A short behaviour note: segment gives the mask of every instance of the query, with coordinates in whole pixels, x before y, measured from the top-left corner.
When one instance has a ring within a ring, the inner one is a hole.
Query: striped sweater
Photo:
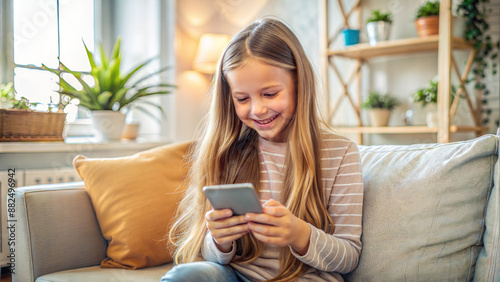
[[[344,281],[339,273],[347,273],[353,271],[358,263],[361,247],[363,188],[359,151],[356,144],[347,138],[331,133],[324,133],[321,150],[322,180],[323,188],[327,196],[325,204],[333,220],[335,227],[333,235],[329,234],[311,225],[311,231],[309,249],[305,255],[301,256],[291,248],[290,249],[295,257],[310,267],[308,271],[298,280],[319,281]],[[235,269],[242,280],[259,281],[271,279],[279,274],[279,247],[267,245],[259,258],[251,263],[245,264],[231,261],[235,253],[234,243],[231,253],[223,253],[218,250],[209,232],[207,232],[201,251],[204,259],[223,264],[228,264]],[[263,203],[271,198],[283,202],[280,196],[284,177],[286,143],[276,143],[259,138],[261,176],[260,191],[259,197]]]

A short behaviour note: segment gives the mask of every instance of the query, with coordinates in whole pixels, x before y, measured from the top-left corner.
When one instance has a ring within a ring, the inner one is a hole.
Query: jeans
[[[161,280],[163,282],[169,281],[190,282],[208,282],[212,281],[217,282],[235,282],[239,281],[235,271],[228,265],[222,265],[217,263],[205,261],[201,261],[199,262],[195,262],[182,264],[175,266],[162,277]]]

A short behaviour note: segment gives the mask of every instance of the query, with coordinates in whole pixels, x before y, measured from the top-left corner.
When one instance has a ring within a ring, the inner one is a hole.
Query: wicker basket
[[[0,142],[38,141],[64,141],[64,128],[66,116],[66,113],[52,113],[31,111],[10,109],[0,109]]]

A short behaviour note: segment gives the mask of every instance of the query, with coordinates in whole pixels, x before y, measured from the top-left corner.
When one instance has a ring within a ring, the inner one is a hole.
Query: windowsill
[[[135,140],[128,140],[124,139],[115,141],[99,141],[92,137],[67,137],[65,141],[55,142],[4,142],[0,143],[0,153],[40,153],[57,152],[80,151],[84,150],[91,151],[105,151],[144,150],[171,143],[171,140],[164,137],[154,136],[146,136],[144,137],[140,137]]]

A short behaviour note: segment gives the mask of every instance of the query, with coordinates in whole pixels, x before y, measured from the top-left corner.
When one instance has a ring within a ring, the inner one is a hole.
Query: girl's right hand
[[[210,232],[212,237],[215,241],[216,245],[220,251],[225,253],[230,252],[232,246],[232,242],[237,239],[238,239],[249,232],[246,219],[244,215],[238,216],[232,216],[233,214],[230,209],[224,209],[222,210],[212,210],[208,211],[205,215],[206,225]]]

